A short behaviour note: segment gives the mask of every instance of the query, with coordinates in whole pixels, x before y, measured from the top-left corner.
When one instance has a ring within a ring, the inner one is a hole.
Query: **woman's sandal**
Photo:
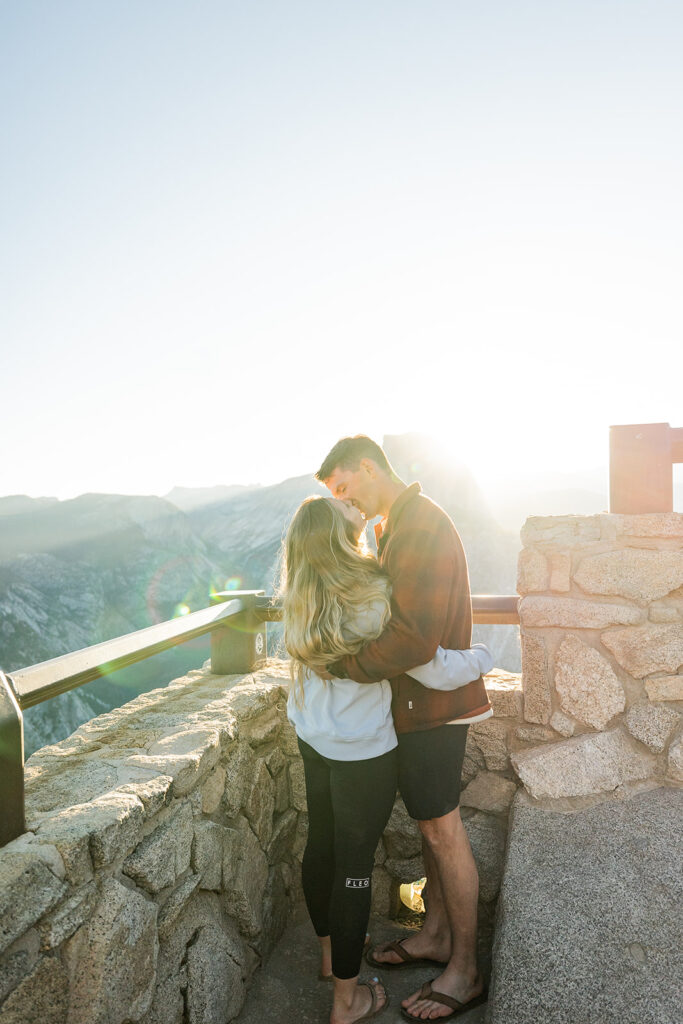
[[[323,974],[323,972],[319,970],[318,976],[318,980],[325,982],[332,982],[333,978],[332,973],[328,974]],[[369,947],[370,943],[370,937],[369,933],[366,933],[365,939],[363,947],[363,951],[367,951]]]
[[[391,970],[422,966],[436,966],[445,967],[446,963],[429,958],[415,957],[406,950],[402,944],[408,937],[406,939],[390,942],[377,947],[377,952],[394,952],[401,958],[399,962],[379,961],[373,956],[373,952],[369,950],[366,955],[366,960],[368,964],[377,969],[384,969]]]

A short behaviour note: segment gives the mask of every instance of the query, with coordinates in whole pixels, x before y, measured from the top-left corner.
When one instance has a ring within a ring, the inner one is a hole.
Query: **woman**
[[[287,714],[296,729],[305,772],[309,828],[302,868],[304,896],[321,948],[321,977],[334,979],[334,997],[330,1024],[354,1024],[379,1012],[388,1001],[380,981],[359,983],[359,971],[370,908],[371,878],[376,847],[390,815],[395,798],[397,777],[397,742],[391,715],[391,687],[387,680],[367,685],[339,679],[325,681],[316,674],[344,655],[356,653],[367,641],[379,636],[390,616],[390,580],[360,541],[365,521],[358,510],[349,504],[320,496],[306,499],[293,516],[284,544],[282,596],[285,645],[291,658],[292,681]],[[483,644],[464,652],[439,649],[431,662],[409,673],[424,685],[445,690],[467,684],[492,668],[492,659]]]

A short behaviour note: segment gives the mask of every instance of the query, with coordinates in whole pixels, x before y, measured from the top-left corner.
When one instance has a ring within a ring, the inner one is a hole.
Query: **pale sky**
[[[432,433],[482,479],[526,474],[540,467],[567,471],[606,463],[609,424],[664,421],[683,428],[683,61],[683,7],[678,0],[594,0],[287,2],[0,0],[0,128],[2,435],[0,494],[73,496],[84,491],[163,494],[172,487],[274,481],[313,470],[340,435],[355,433]]]

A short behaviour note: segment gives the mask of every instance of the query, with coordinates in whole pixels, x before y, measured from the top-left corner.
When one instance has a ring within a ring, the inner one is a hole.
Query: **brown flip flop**
[[[482,992],[467,1003],[462,1003],[454,998],[432,989],[431,982],[426,982],[420,990],[419,999],[431,1000],[450,1008],[453,1012],[435,1019],[436,1022],[447,1021],[478,1006],[487,1001],[488,995],[486,987]],[[401,1006],[401,1016],[408,1021],[421,1021],[425,1019],[413,1015],[405,1008]]]
[[[400,962],[394,963],[376,960],[372,951],[368,951],[366,958],[367,963],[377,969],[386,970],[390,970],[421,966],[437,966],[444,967],[447,963],[428,958],[413,957],[401,944],[409,938],[399,940],[387,943],[381,946],[377,947],[377,952],[386,952],[393,951],[401,958]]]

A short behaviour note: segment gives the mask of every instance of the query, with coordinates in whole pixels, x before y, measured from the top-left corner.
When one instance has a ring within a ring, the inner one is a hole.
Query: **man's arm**
[[[366,644],[357,655],[348,655],[328,667],[337,677],[350,678],[361,683],[369,683],[397,676],[418,665],[432,661],[444,632],[456,565],[455,551],[447,520],[442,525],[437,521],[432,529],[411,528],[394,536],[384,565],[392,581],[391,618],[380,636]]]

